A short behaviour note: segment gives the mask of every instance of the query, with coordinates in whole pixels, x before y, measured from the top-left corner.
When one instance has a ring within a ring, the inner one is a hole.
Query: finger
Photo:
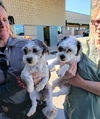
[[[71,64],[73,63],[67,62],[61,62],[60,65],[61,67],[66,64],[72,65]]]
[[[76,70],[77,67],[77,63],[72,63],[71,68],[73,71]]]
[[[75,82],[73,81],[75,80],[72,79],[68,80],[69,85],[70,84],[73,84]]]
[[[69,70],[69,73],[71,73],[75,75],[77,70],[77,64],[75,63],[73,64],[72,64]]]

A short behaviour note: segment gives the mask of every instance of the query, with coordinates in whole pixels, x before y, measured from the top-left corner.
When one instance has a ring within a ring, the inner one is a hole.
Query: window
[[[15,24],[14,27],[14,34],[19,36],[23,36],[24,34],[24,25],[19,25]]]
[[[62,32],[62,26],[58,26],[58,34],[61,34]]]

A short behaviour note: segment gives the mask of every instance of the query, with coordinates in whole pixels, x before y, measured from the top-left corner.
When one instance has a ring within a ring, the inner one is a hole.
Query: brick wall
[[[65,0],[4,0],[4,3],[7,9],[9,15],[10,15],[14,16],[15,20],[15,23],[17,24],[21,24],[38,25],[50,25],[59,26],[64,25],[65,15],[64,8],[65,10]]]

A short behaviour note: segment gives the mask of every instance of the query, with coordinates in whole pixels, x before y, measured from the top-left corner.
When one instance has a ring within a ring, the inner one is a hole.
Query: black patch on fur
[[[63,41],[67,39],[68,38],[70,37],[68,36],[66,36],[62,38],[57,44],[57,46]]]
[[[78,56],[80,52],[81,48],[81,44],[78,40],[77,42],[77,51],[76,56]]]
[[[23,51],[25,55],[29,52],[28,51],[27,47],[25,47],[24,46]]]
[[[42,48],[43,49],[42,54],[47,53],[49,54],[49,50],[46,44],[42,41],[37,39],[33,39],[32,41],[34,41],[36,45]]]

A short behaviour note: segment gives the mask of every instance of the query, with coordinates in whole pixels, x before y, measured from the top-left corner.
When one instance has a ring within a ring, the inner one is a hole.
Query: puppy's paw
[[[46,107],[42,109],[44,110],[42,110],[45,116],[49,119],[54,119],[55,118],[57,114],[57,110],[55,106],[51,107],[47,107],[49,106]]]
[[[33,86],[29,86],[27,89],[27,90],[29,93],[33,92],[34,88]]]
[[[32,116],[36,111],[37,110],[33,107],[31,107],[31,108],[27,114],[28,117]]]
[[[58,77],[63,77],[65,73],[61,71],[58,72]]]
[[[42,90],[45,86],[44,85],[40,83],[40,85],[39,83],[36,87],[36,91],[38,91],[38,92]]]
[[[53,97],[57,97],[61,95],[60,94],[56,92],[52,94]]]
[[[52,90],[54,90],[59,84],[59,79],[58,78],[56,79],[52,82]]]

